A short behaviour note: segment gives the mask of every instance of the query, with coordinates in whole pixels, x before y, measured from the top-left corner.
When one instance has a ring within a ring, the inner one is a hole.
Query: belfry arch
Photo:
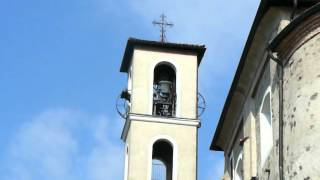
[[[167,140],[164,139],[160,139],[155,142],[152,147],[152,176],[151,180],[172,180],[173,172],[173,147],[171,143]]]
[[[176,71],[174,66],[170,63],[164,62],[160,62],[162,63],[157,64],[154,69],[153,88],[153,115],[158,116],[174,117],[176,114]]]

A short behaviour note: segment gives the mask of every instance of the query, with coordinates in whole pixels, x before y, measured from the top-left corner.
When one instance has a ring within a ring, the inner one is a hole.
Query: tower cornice
[[[200,64],[206,49],[204,45],[200,45],[184,44],[165,42],[151,41],[132,38],[128,39],[120,70],[120,72],[127,72],[132,60],[132,57],[134,49],[135,48],[153,49],[162,51],[165,50],[186,53],[194,53],[197,55],[198,65]]]
[[[200,119],[183,118],[173,117],[168,118],[162,117],[156,117],[151,115],[141,114],[135,114],[131,113],[126,120],[121,136],[121,139],[125,141],[125,140],[127,136],[130,125],[132,121],[138,121],[154,123],[161,123],[179,125],[190,126],[194,126],[200,128],[201,124]]]

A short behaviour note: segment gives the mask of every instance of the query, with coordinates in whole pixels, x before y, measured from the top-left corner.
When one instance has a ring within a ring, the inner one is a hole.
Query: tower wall
[[[160,123],[152,122],[136,121],[132,121],[131,124],[127,140],[127,144],[129,145],[128,160],[129,169],[128,176],[128,180],[151,180],[152,158],[152,147],[154,143],[158,140],[167,140],[172,144],[173,148],[173,180],[196,180],[196,170],[197,162],[196,164],[197,150],[197,126],[189,126],[173,124]]]
[[[152,111],[153,83],[153,75],[155,66],[159,63],[163,62],[167,62],[171,63],[174,67],[176,71],[176,88],[177,98],[176,117],[185,118],[189,118],[196,119],[197,101],[197,74],[198,70],[197,59],[197,54],[183,54],[175,52],[159,51],[153,50],[139,49],[135,49],[134,51],[132,63],[132,94],[131,101],[132,105],[131,109],[131,113],[140,114],[145,114],[152,115]]]

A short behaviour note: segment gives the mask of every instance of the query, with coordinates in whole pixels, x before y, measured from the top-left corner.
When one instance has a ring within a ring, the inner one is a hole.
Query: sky
[[[167,38],[169,42],[207,45],[207,50],[199,69],[199,91],[206,97],[207,108],[201,119],[202,126],[199,130],[199,145],[198,180],[219,180],[223,173],[223,153],[210,151],[209,147],[238,63],[260,0],[248,0],[244,1],[234,0],[225,1],[217,0],[67,0],[1,0],[0,5],[0,121],[0,180],[9,180],[122,180],[124,165],[124,143],[119,139],[124,122],[117,114],[115,108],[115,99],[126,86],[126,75],[119,72],[121,62],[127,39],[131,37],[148,40],[159,40],[159,28],[152,25],[152,20],[158,20],[162,13],[166,14],[168,21],[173,22],[175,26],[167,30]]]

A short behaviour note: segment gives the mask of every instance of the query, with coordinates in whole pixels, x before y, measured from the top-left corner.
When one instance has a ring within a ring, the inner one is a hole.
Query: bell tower
[[[125,120],[125,124],[120,138],[125,142],[125,170],[124,180],[197,180],[197,136],[200,125],[198,106],[198,68],[205,51],[204,46],[151,41],[142,40],[130,38],[127,43],[120,71],[128,74],[128,80],[127,89],[122,92],[120,96],[125,111],[117,110]]]

